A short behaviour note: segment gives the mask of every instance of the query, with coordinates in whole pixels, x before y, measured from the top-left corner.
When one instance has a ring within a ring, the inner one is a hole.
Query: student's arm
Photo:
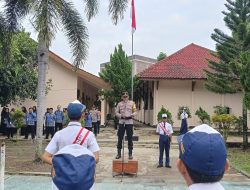
[[[160,130],[159,125],[158,123],[156,129],[156,134],[159,134]]]
[[[99,161],[99,151],[93,153],[95,157],[96,163],[96,165]]]
[[[44,162],[49,164],[52,165],[52,159],[53,155],[49,153],[48,153],[46,150],[42,156],[42,159]]]

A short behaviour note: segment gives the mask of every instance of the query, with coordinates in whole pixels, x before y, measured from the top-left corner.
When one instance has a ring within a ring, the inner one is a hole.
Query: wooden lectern
[[[122,173],[126,174],[135,175],[137,176],[138,170],[138,161],[134,160],[130,160],[122,162],[122,160],[113,160],[113,166],[112,173],[113,171],[113,176],[115,176],[115,173]]]
[[[123,145],[122,150],[123,148],[122,155],[122,159],[119,159],[113,160],[112,170],[113,174],[113,177],[120,175],[124,176],[122,175],[126,174],[135,175],[137,176],[138,170],[138,161],[136,160],[131,160],[125,161],[124,158],[124,141],[127,141],[127,136],[124,136],[123,143]],[[133,136],[132,139],[134,141],[138,141],[139,139],[139,137],[137,136]]]

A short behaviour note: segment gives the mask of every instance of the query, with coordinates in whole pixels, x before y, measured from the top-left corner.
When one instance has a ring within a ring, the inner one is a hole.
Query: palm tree
[[[69,41],[74,59],[73,64],[75,69],[76,68],[83,66],[87,56],[88,42],[88,35],[86,26],[78,11],[76,10],[72,1],[64,0],[5,0],[4,19],[8,25],[7,30],[10,34],[18,30],[21,19],[26,17],[28,15],[32,15],[32,24],[38,33],[38,73],[37,106],[37,111],[38,115],[37,122],[37,139],[35,160],[40,160],[42,152],[42,143],[43,139],[42,134],[43,114],[45,111],[45,97],[46,75],[46,70],[48,63],[48,51],[52,41],[54,38],[59,27],[62,27]],[[115,25],[122,18],[127,7],[128,0],[110,0],[109,9],[112,19]],[[98,12],[99,2],[98,0],[82,0],[85,6],[85,10],[86,16],[89,22]]]

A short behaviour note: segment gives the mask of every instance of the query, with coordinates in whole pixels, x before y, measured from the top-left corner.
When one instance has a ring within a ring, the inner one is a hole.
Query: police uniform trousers
[[[96,137],[98,133],[98,127],[97,122],[92,122],[92,125],[94,129],[94,133]]]
[[[187,125],[187,119],[182,119],[181,123],[180,134],[184,134],[187,133],[188,130]]]
[[[132,151],[133,149],[133,143],[132,139],[133,135],[133,124],[119,124],[118,133],[117,132],[118,138],[117,150],[118,149],[122,149],[122,142],[124,137],[125,131],[126,131],[128,143],[128,149]]]
[[[165,151],[165,165],[168,166],[169,166],[170,161],[169,157],[170,143],[170,137],[166,135],[160,135],[159,138],[159,152],[160,150],[159,159],[159,165],[163,165],[163,159],[164,149]]]
[[[63,127],[62,123],[57,123],[56,121],[55,126],[55,132],[56,132],[62,129]]]
[[[97,134],[99,134],[100,130],[100,120],[98,120],[97,123]]]

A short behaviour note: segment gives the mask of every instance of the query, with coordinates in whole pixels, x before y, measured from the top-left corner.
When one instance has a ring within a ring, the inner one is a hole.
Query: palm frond
[[[93,18],[98,12],[99,4],[98,5],[98,0],[84,0],[85,4],[86,4],[85,9],[85,11],[88,21],[90,21],[92,17]]]
[[[34,4],[34,16],[33,18],[34,26],[38,33],[39,34],[38,38],[43,41],[44,41],[47,47],[49,47],[51,43],[51,42],[54,38],[58,28],[58,22],[59,16],[60,4],[58,0],[37,0]]]
[[[84,65],[84,60],[86,60],[87,56],[88,42],[88,38],[87,27],[85,26],[80,14],[78,12],[74,7],[72,3],[65,1],[67,0],[62,0],[62,7],[61,14],[60,18],[62,23],[65,30],[65,33],[69,41],[70,45],[72,49],[74,60],[73,65],[74,63],[75,68],[77,68]]]
[[[109,13],[111,14],[113,22],[115,23],[113,24],[117,24],[119,20],[123,19],[124,18],[124,14],[128,5],[128,0],[110,0],[109,7]]]
[[[5,0],[5,6],[4,4],[6,19],[7,24],[8,22],[8,31],[11,32],[15,32],[18,28],[18,21],[25,17],[29,12],[32,4],[34,2],[31,0]]]

